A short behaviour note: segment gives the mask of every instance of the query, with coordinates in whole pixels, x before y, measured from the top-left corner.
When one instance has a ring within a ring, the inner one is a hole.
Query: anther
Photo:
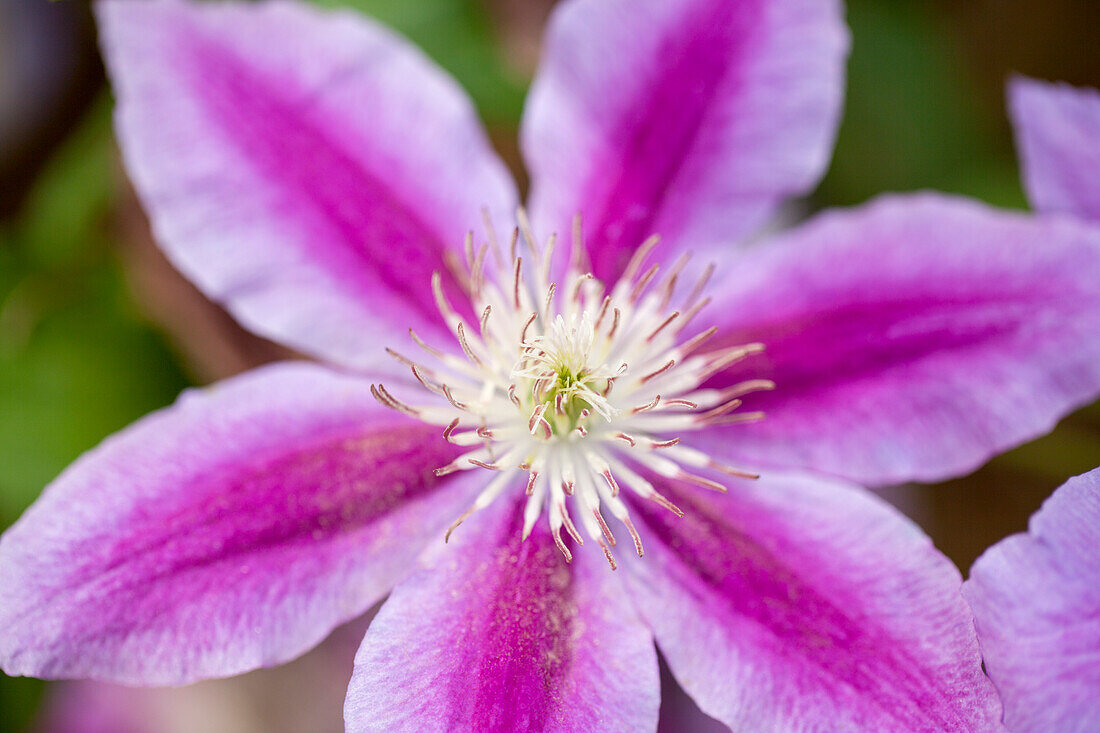
[[[416,417],[420,415],[419,411],[394,398],[380,383],[378,386],[372,384],[370,389],[372,394],[379,403],[385,406],[408,415]]]
[[[458,426],[460,421],[459,418],[455,418],[444,430],[443,433],[443,438],[449,442],[453,443],[456,442],[452,440],[452,436],[453,432]]]
[[[646,343],[652,342],[654,338],[680,315],[678,311],[668,316],[663,322],[646,337]]]
[[[509,245],[509,259],[514,263],[517,258],[517,247],[520,234],[519,227],[514,227],[511,233]]]
[[[469,360],[476,365],[484,368],[484,364],[478,356],[472,350],[466,336],[464,328],[462,323],[458,323],[456,327],[458,340],[464,353]]]
[[[452,325],[456,321],[460,320],[447,299],[442,286],[442,278],[441,273],[437,270],[432,273],[431,282],[431,287],[437,308],[443,316],[448,325]]]
[[[601,532],[606,539],[609,545],[613,547],[616,545],[616,541],[598,508],[592,510],[592,512],[595,519],[599,526]]]
[[[535,238],[525,209],[522,206],[517,208],[516,212],[518,227],[521,234],[528,247],[537,259],[539,255],[539,249]]]
[[[632,304],[637,302],[651,281],[659,270],[659,265],[655,264],[646,271],[635,286],[629,298],[629,302]]]
[[[483,221],[491,248],[499,265],[503,258],[499,242],[496,235],[496,231],[491,219],[490,213],[487,207],[482,207],[481,212]]]
[[[443,388],[431,382],[425,375],[421,366],[413,364],[411,370],[414,376],[420,383],[423,386],[431,392],[442,395],[444,394]]]
[[[725,425],[749,423],[756,422],[764,419],[766,414],[762,411],[739,413],[725,416],[708,421],[708,425]]]
[[[486,305],[481,316],[479,324],[479,328],[482,335],[485,336],[487,331],[488,320],[492,310],[491,305]]]
[[[680,480],[700,487],[710,489],[722,493],[728,493],[728,488],[719,483],[686,471],[681,470],[673,477]]]
[[[613,322],[607,336],[608,341],[612,339],[619,325],[621,317],[621,310],[617,307],[613,309]]]
[[[553,529],[552,534],[555,544],[564,557],[567,564],[572,562],[572,555],[560,535],[560,528]]]
[[[654,491],[649,494],[648,498],[661,506],[680,518],[684,518],[684,512],[659,492]]]
[[[471,268],[471,283],[473,292],[475,297],[480,298],[483,292],[484,280],[484,265],[485,255],[490,245],[486,244],[479,249]]]
[[[686,328],[698,313],[712,302],[711,298],[707,297],[690,307],[685,314],[676,331],[679,332]]]
[[[571,537],[579,546],[583,546],[583,539],[577,530],[570,517],[565,507],[564,503],[559,504],[559,509],[562,516],[563,524]]]
[[[673,265],[665,281],[663,288],[663,294],[660,307],[663,310],[667,309],[673,297],[679,276],[690,259],[690,253],[683,253],[676,261]]]
[[[763,391],[770,391],[776,388],[775,382],[765,379],[757,379],[755,380],[748,380],[737,384],[722,391],[722,399],[728,399],[743,396],[754,392]]]
[[[514,275],[513,292],[514,306],[517,311],[521,308],[520,293],[521,283],[522,257],[516,257],[514,261]]]
[[[741,399],[733,399],[697,415],[696,419],[703,422],[719,417],[735,410],[742,405]]]
[[[535,321],[538,316],[537,313],[532,312],[527,319],[521,331],[520,338],[520,343],[522,344],[526,343],[526,336],[529,326]]]
[[[680,443],[681,439],[678,437],[663,441],[652,441],[649,446],[653,449],[669,448],[675,446]]]
[[[581,290],[584,284],[588,281],[594,279],[593,273],[584,273],[576,278],[570,296],[571,300],[575,303],[579,303]]]
[[[631,257],[621,277],[621,282],[629,282],[633,281],[642,264],[648,256],[660,241],[660,236],[655,234],[647,238],[635,251]]]
[[[601,475],[611,490],[611,494],[613,498],[617,498],[620,492],[620,488],[609,468],[601,471]]]
[[[629,516],[623,516],[621,520],[628,530],[634,543],[636,552],[639,558],[644,557],[644,552],[641,538]]]
[[[626,433],[622,432],[616,432],[613,437],[628,443],[631,447],[635,447],[636,443],[635,439],[630,435]]]
[[[476,507],[472,507],[467,510],[453,523],[449,527],[445,533],[444,539],[445,543],[449,542],[449,538],[454,531],[459,526],[470,516],[476,511]]]
[[[444,383],[441,387],[444,395],[451,405],[460,410],[467,410],[468,406],[467,404],[459,401],[455,398],[449,387]]]
[[[749,356],[761,353],[764,349],[764,345],[759,343],[752,343],[719,351],[713,354],[706,355],[711,359],[706,368],[701,371],[699,378],[700,383],[706,379],[722,371],[733,364]]]
[[[709,460],[706,467],[737,477],[755,480],[760,478],[760,474],[739,469],[713,460]]]
[[[718,327],[714,326],[699,334],[680,345],[676,350],[680,357],[682,359],[693,352],[717,333]]]
[[[643,377],[640,381],[640,383],[644,384],[672,369],[676,363],[676,359],[671,359],[657,370]]]
[[[467,232],[463,240],[463,250],[465,257],[467,268],[472,268],[474,260],[473,239],[474,235],[473,231],[467,231]]]
[[[612,571],[617,570],[617,564],[609,548],[601,538],[596,540],[603,551]]]
[[[632,414],[640,414],[652,410],[657,407],[661,400],[661,395],[657,394],[651,402],[645,404],[634,408],[631,411]]]
[[[402,364],[409,367],[419,367],[427,372],[431,371],[421,366],[421,365],[389,347],[385,347],[385,352]]]
[[[714,263],[709,263],[704,270],[701,276],[697,282],[686,302],[688,304],[694,303],[701,294],[712,276],[716,267]]]
[[[433,356],[439,359],[443,359],[445,355],[440,351],[429,345],[424,341],[419,336],[414,330],[410,328],[409,331],[410,336],[418,346]]]

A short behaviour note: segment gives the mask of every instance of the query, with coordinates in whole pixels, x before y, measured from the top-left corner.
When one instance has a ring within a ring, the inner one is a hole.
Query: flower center
[[[579,546],[584,543],[570,512],[575,512],[586,535],[600,546],[613,570],[615,538],[602,512],[606,511],[628,529],[639,557],[644,549],[621,494],[625,489],[682,517],[683,512],[657,491],[644,474],[653,474],[724,492],[725,485],[693,472],[701,468],[747,479],[757,475],[720,463],[682,443],[680,434],[718,425],[759,420],[762,412],[736,412],[745,393],[775,388],[769,380],[750,380],[720,390],[701,387],[710,377],[764,348],[758,343],[705,351],[705,346],[718,330],[714,326],[686,337],[692,320],[710,301],[701,296],[714,267],[709,267],[685,297],[678,297],[678,283],[689,257],[683,256],[662,279],[657,264],[642,270],[658,239],[653,236],[638,248],[619,281],[609,290],[588,272],[579,218],[575,221],[568,267],[564,268],[563,289],[551,281],[556,237],[541,246],[533,236],[522,211],[506,257],[488,221],[488,242],[475,249],[472,233],[465,239],[465,268],[457,273],[480,317],[475,329],[455,312],[444,293],[440,273],[433,274],[432,290],[442,317],[452,331],[462,356],[431,346],[410,330],[413,340],[433,358],[429,367],[388,349],[389,353],[408,366],[423,388],[438,397],[434,404],[411,405],[398,399],[382,385],[371,386],[377,400],[388,407],[444,427],[443,438],[470,449],[436,474],[478,469],[495,473],[471,506],[447,531],[447,538],[463,520],[510,489],[525,490],[524,539],[545,510],[555,542],[568,562],[573,558],[560,533],[564,529]]]

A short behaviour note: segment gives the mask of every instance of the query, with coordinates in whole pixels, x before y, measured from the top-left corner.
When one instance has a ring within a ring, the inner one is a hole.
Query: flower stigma
[[[441,272],[432,273],[432,292],[441,316],[452,333],[463,356],[437,349],[410,329],[411,338],[431,357],[428,366],[387,348],[435,398],[434,404],[410,404],[396,398],[383,384],[372,385],[372,393],[381,404],[426,422],[441,425],[445,440],[470,449],[435,473],[441,475],[478,468],[494,474],[472,504],[447,530],[445,540],[472,513],[486,507],[507,490],[525,490],[524,540],[545,510],[554,541],[568,563],[573,557],[562,537],[563,529],[579,547],[585,542],[570,512],[574,511],[585,534],[601,548],[613,570],[618,566],[611,550],[617,543],[603,510],[626,528],[640,557],[645,552],[621,493],[627,490],[681,517],[684,513],[642,476],[647,472],[724,493],[727,487],[692,470],[707,469],[750,480],[758,475],[720,463],[682,443],[680,434],[719,425],[760,420],[762,412],[738,412],[743,394],[775,388],[771,380],[753,379],[721,389],[702,388],[707,379],[764,348],[753,343],[707,351],[705,345],[718,331],[716,326],[685,336],[693,319],[711,300],[702,296],[714,268],[709,266],[684,298],[677,298],[677,284],[690,255],[683,255],[662,278],[658,266],[645,263],[660,239],[651,236],[635,252],[617,283],[609,290],[590,274],[579,215],[574,221],[571,249],[561,286],[551,280],[556,236],[539,245],[521,209],[506,256],[486,214],[487,242],[475,248],[472,233],[465,238],[465,263],[451,267],[469,296],[479,322],[473,325],[457,313],[445,295]]]

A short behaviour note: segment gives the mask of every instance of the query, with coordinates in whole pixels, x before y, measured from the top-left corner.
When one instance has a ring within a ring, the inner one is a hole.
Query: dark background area
[[[168,404],[183,387],[218,379],[284,355],[279,347],[244,332],[182,279],[159,254],[119,163],[110,128],[110,105],[87,1],[0,0],[0,528],[8,526],[67,463],[109,434],[151,410]],[[971,195],[1005,207],[1025,207],[1004,102],[1004,83],[1012,72],[1100,87],[1100,3],[1083,0],[848,0],[848,14],[854,40],[845,117],[831,170],[804,210],[855,204],[883,191],[931,188]],[[355,6],[403,32],[458,78],[474,97],[500,151],[519,176],[521,165],[515,140],[525,90],[538,58],[539,38],[552,0],[319,0],[322,4]],[[886,493],[914,517],[963,571],[988,544],[1025,527],[1027,516],[1066,478],[1100,465],[1100,410],[1096,404],[1069,417],[1050,435],[998,458],[971,476],[934,486],[902,487]],[[164,730],[338,730],[343,683],[315,671],[329,662],[324,650],[286,668],[189,688],[185,698],[149,697],[147,720],[165,718]],[[40,718],[44,684],[0,676],[0,732],[67,728]],[[309,700],[317,717],[285,714],[288,690],[301,706],[300,680],[327,681]],[[196,707],[232,712],[201,729],[193,717]],[[353,643],[333,642],[337,666],[349,664]],[[55,709],[71,690],[53,689],[44,697]]]

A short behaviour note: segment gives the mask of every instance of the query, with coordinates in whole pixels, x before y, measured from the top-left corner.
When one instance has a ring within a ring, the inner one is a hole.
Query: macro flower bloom
[[[1074,478],[1055,491],[1031,519],[1028,532],[1009,537],[989,548],[974,564],[963,591],[973,609],[986,667],[1003,700],[1007,729],[1020,732],[1063,731],[1070,733],[1086,733],[1100,728],[1100,627],[1095,623],[1100,614],[1100,558],[1096,550],[1100,543],[1100,469]]]
[[[1028,533],[1007,538],[990,548],[975,562],[964,591],[973,608],[986,667],[1003,700],[1006,724],[1012,731],[1092,731],[1100,728],[1100,585],[1100,469],[1072,479],[1056,491],[1030,520]],[[1069,217],[1100,224],[1100,92],[1017,77],[1009,87],[1010,104],[1028,196],[1035,210],[1050,217]]]
[[[766,244],[746,244],[786,198],[808,191],[823,172],[840,112],[847,39],[839,1],[821,0],[565,0],[555,12],[522,122],[522,147],[532,183],[526,211],[461,89],[407,43],[366,19],[284,0],[258,4],[107,0],[97,5],[125,162],[162,246],[180,269],[247,326],[319,360],[271,365],[195,392],[104,442],[65,471],[0,542],[0,663],[8,673],[104,679],[131,684],[179,684],[292,659],[393,590],[360,646],[344,710],[348,730],[654,730],[659,702],[656,640],[675,678],[705,712],[737,730],[978,730],[998,727],[1001,706],[983,671],[959,573],[909,520],[859,486],[941,478],[970,470],[998,451],[1039,434],[1100,391],[1100,234],[1080,223],[998,212],[971,201],[928,194],[884,198],[852,211],[827,213]]]

